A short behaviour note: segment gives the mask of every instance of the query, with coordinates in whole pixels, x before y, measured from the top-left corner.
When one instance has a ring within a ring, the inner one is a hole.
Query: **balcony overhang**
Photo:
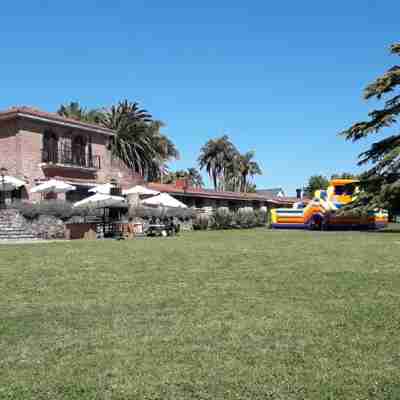
[[[43,169],[57,169],[83,171],[89,173],[96,174],[99,169],[100,168],[94,167],[90,167],[77,165],[61,163],[43,162],[38,165]]]

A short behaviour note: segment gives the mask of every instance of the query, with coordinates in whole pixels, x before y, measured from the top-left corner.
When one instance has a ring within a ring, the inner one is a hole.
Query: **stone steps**
[[[16,225],[8,224],[10,225],[0,226],[0,231],[14,230],[25,230],[26,228],[25,226],[21,225]]]
[[[10,213],[10,215],[4,215],[4,212],[0,218],[0,241],[4,242],[4,241],[27,240],[36,240],[37,238],[24,224],[18,221],[15,221],[15,213]]]
[[[33,235],[19,235],[13,236],[15,235],[8,235],[10,236],[1,237],[0,235],[0,241],[7,241],[26,240],[41,240]]]
[[[40,240],[37,234],[32,231],[29,224],[26,223],[25,220],[17,210],[13,209],[8,209],[6,210],[1,210],[0,215],[0,241],[3,242],[10,241],[27,240]]]
[[[26,230],[15,230],[1,231],[0,229],[0,240],[3,239],[17,239],[22,238],[20,239],[36,238],[36,237],[33,233]]]
[[[0,234],[0,240],[8,240],[25,239],[35,239],[37,238],[35,235],[26,233],[19,233],[17,234],[10,234],[4,235]]]
[[[30,229],[27,227],[20,227],[10,226],[6,228],[0,228],[0,234],[1,232],[5,233],[8,232],[12,232],[17,231],[15,232],[29,231],[30,233]]]
[[[0,227],[0,232],[17,231],[25,231],[29,230],[29,228],[24,226],[10,226],[6,227]]]
[[[9,226],[11,227],[4,228],[0,228],[0,233],[5,233],[3,234],[10,232],[31,232],[30,229],[29,229],[25,227],[17,227]]]

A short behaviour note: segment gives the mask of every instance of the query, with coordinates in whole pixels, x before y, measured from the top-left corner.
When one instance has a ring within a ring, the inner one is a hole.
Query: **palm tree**
[[[79,102],[71,102],[65,105],[61,105],[57,112],[60,115],[64,117],[74,119],[85,122],[92,123],[98,123],[101,117],[101,112],[97,110],[88,110],[80,106]]]
[[[123,114],[125,114],[129,121],[133,122],[134,123],[153,122],[152,115],[145,110],[140,108],[138,103],[136,102],[130,102],[126,99],[118,103],[118,107],[121,109]]]
[[[250,184],[249,179],[254,177],[256,175],[261,175],[262,171],[258,163],[253,160],[255,155],[255,151],[249,151],[239,155],[239,160],[240,182],[240,192],[247,192]]]
[[[207,172],[212,180],[215,189],[246,192],[250,186],[251,182],[251,178],[262,173],[258,163],[254,160],[255,152],[251,151],[241,154],[230,140],[228,136],[225,135],[219,138],[210,140],[201,148],[201,152],[198,160],[201,169],[206,168]]]
[[[199,188],[200,188],[204,186],[204,182],[202,177],[200,173],[197,169],[192,167],[193,168],[188,168],[187,173],[189,181],[190,182],[192,186]]]
[[[112,139],[111,146],[111,150],[114,155],[135,171],[140,173],[147,180],[153,180],[158,178],[166,169],[166,162],[179,157],[179,153],[172,141],[165,135],[159,131],[165,125],[160,121],[154,121],[151,116],[146,110],[140,109],[137,103],[132,103],[125,100],[105,111],[101,122],[104,126],[115,131],[117,135]]]
[[[58,113],[69,118],[74,118],[83,121],[96,123],[115,131],[116,135],[112,137],[111,141],[109,146],[113,156],[123,161],[126,166],[139,173],[147,180],[160,176],[167,167],[166,162],[180,156],[173,142],[165,135],[159,131],[164,126],[162,122],[152,120],[152,116],[145,110],[140,108],[138,102],[130,102],[126,99],[117,104],[101,111],[93,110],[88,111],[80,106],[78,102],[72,102],[59,108]]]
[[[232,156],[227,164],[225,168],[225,189],[230,191],[239,192],[241,185],[241,176],[240,169],[241,155],[237,150]]]
[[[130,103],[125,100],[104,110],[100,123],[107,128],[115,131],[116,135],[112,137],[110,144],[110,149],[113,156],[123,161],[128,167],[137,172],[144,174],[145,168],[155,156],[155,152],[149,139],[146,133],[146,122],[144,118],[148,119],[151,118],[147,111],[138,109],[137,103]]]
[[[159,181],[163,175],[167,174],[169,169],[166,163],[174,159],[179,159],[179,153],[173,142],[164,134],[160,132],[161,128],[165,125],[160,121],[152,121],[146,124],[146,128],[145,133],[153,147],[154,151],[154,156],[147,167],[145,175],[148,181]]]
[[[241,154],[237,151],[232,154],[225,166],[224,174],[225,184],[225,190],[240,192],[247,192],[251,184],[251,178],[262,173],[261,169],[256,161],[253,160],[256,152],[251,151]]]
[[[211,179],[215,190],[223,190],[225,185],[225,170],[227,166],[231,161],[233,156],[237,151],[235,147],[227,135],[225,135],[219,138],[210,140],[201,148],[198,160],[201,169],[205,168]]]

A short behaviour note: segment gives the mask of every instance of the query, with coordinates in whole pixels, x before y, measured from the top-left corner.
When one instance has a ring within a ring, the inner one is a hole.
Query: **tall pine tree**
[[[360,192],[353,206],[362,210],[369,210],[379,208],[394,209],[400,200],[400,138],[399,125],[397,119],[400,113],[400,66],[396,64],[374,82],[367,86],[364,92],[364,99],[370,99],[385,100],[382,108],[370,112],[368,121],[356,123],[341,133],[346,139],[354,142],[379,132],[386,134],[384,138],[376,142],[366,151],[359,155],[359,165],[370,164],[370,169],[361,175]],[[391,46],[391,54],[400,55],[400,43]],[[394,129],[391,135],[387,129]]]

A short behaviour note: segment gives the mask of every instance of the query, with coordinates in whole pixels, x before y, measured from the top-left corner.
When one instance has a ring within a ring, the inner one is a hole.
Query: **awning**
[[[187,208],[187,206],[173,197],[166,193],[162,193],[158,195],[142,201],[142,204],[146,205],[155,206],[171,207],[176,208]]]
[[[3,176],[5,177],[0,177],[0,191],[11,191],[23,186],[27,183],[26,182],[12,176]]]
[[[63,181],[55,180],[56,179],[51,179],[38,185],[34,187],[29,191],[32,193],[65,193],[71,191],[76,190],[76,187],[69,184]]]
[[[123,190],[122,193],[124,195],[134,194],[143,195],[157,195],[161,192],[156,191],[140,185],[135,185],[137,186],[132,187],[129,189]]]
[[[107,194],[96,193],[95,195],[86,198],[82,200],[75,203],[72,207],[87,207],[91,206],[95,208],[103,208],[122,207],[126,207],[128,206],[126,201],[123,197],[107,195]]]
[[[104,184],[98,185],[90,189],[89,188],[89,192],[95,193],[106,194],[110,194],[111,189],[115,188],[115,185],[114,185],[110,183],[108,183]]]

